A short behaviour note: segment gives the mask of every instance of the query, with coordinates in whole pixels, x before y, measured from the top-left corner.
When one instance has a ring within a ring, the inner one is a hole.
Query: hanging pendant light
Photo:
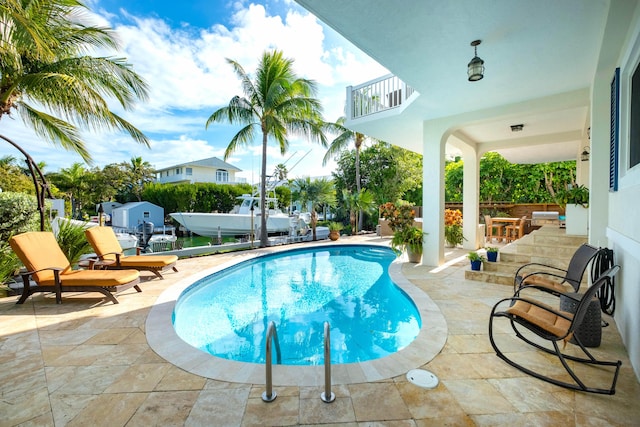
[[[470,43],[474,48],[474,58],[469,62],[468,67],[468,81],[477,81],[483,79],[484,67],[484,61],[477,56],[477,47],[481,42],[481,40],[475,40]]]

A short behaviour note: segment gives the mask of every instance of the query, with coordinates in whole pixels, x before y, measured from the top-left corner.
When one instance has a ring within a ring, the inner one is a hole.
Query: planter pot
[[[480,271],[482,263],[482,261],[478,261],[480,260],[476,261],[470,261],[471,265],[471,270],[478,271]]]
[[[335,241],[339,239],[340,237],[340,232],[338,231],[330,231],[329,235],[329,239],[333,241]]]
[[[422,254],[420,253],[416,253],[409,249],[407,249],[407,253],[409,261],[409,262],[414,263],[420,263],[422,256]]]
[[[490,262],[496,262],[497,260],[498,252],[488,252],[486,253],[487,257],[487,260]]]
[[[588,235],[588,209],[580,205],[567,204],[565,209],[566,223],[566,235]]]

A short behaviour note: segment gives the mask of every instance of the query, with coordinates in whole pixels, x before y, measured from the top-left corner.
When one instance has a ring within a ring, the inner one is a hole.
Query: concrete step
[[[475,280],[512,286],[515,273],[522,265],[533,262],[548,265],[562,269],[566,269],[571,258],[579,246],[587,241],[586,236],[567,236],[563,230],[553,226],[545,226],[501,248],[499,252],[498,263],[487,262],[483,263],[482,271],[478,272],[469,270],[465,271],[465,278],[469,280]],[[583,281],[587,281],[586,274]]]

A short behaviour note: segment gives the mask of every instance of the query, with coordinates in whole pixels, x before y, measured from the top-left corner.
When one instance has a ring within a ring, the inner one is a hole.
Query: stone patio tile
[[[171,365],[166,362],[161,364],[149,364],[133,365],[127,368],[105,391],[105,393],[117,393],[132,392],[153,391],[169,369]]]
[[[474,379],[469,380],[444,380],[443,383],[451,393],[465,412],[470,415],[483,414],[491,414],[512,413],[517,412],[516,408],[497,390],[486,380]]]
[[[351,397],[356,416],[356,420],[360,422],[364,421],[397,420],[410,419],[411,415],[394,383],[381,382],[377,383],[350,384],[349,387]]]
[[[168,392],[154,392],[150,393],[145,401],[138,408],[134,415],[126,425],[130,427],[171,426],[181,426],[185,424],[190,412],[198,398],[200,392],[194,391],[170,391]]]
[[[249,385],[242,388],[238,388],[211,390],[205,390],[201,391],[185,423],[185,426],[237,426],[241,424],[250,389]]]
[[[170,365],[168,370],[157,385],[154,391],[181,390],[202,390],[206,383],[207,379],[203,377],[184,371],[172,365]]]
[[[242,420],[242,426],[283,426],[296,425],[300,424],[299,416],[300,410],[300,400],[298,396],[279,396],[272,402],[265,402],[260,398],[251,398],[247,399],[246,407],[244,416]]]

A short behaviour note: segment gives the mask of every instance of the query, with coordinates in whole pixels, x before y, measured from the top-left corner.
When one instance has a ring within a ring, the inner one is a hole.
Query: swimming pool
[[[323,325],[326,320],[331,324],[331,363],[352,363],[382,358],[403,349],[415,339],[421,328],[421,316],[411,298],[391,281],[387,270],[396,257],[390,249],[378,246],[342,245],[310,249],[297,249],[264,256],[240,263],[199,280],[183,291],[175,305],[173,323],[177,334],[190,345],[218,357],[244,362],[264,363],[266,327],[271,320],[275,322],[281,349],[282,363],[288,365],[314,365],[323,363]]]

